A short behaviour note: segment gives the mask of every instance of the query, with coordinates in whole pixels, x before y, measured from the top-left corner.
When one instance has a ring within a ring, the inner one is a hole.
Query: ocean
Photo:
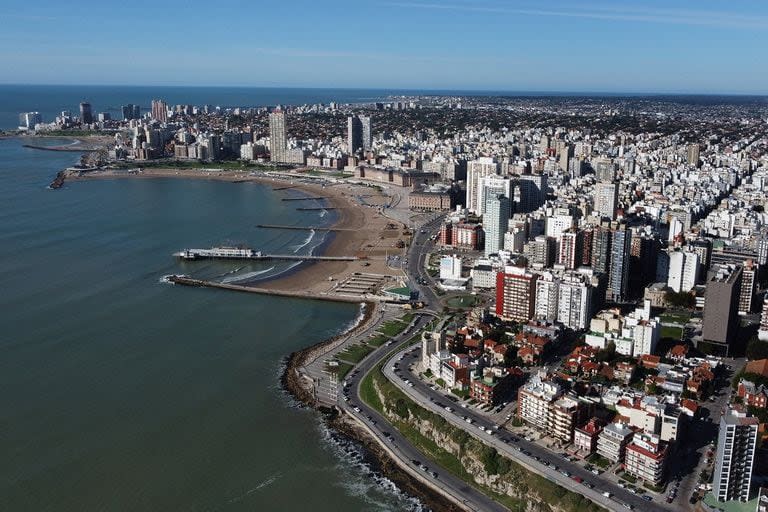
[[[373,473],[361,461],[357,446],[338,440],[322,427],[318,413],[298,407],[278,385],[284,356],[333,335],[357,318],[358,306],[179,287],[161,282],[164,275],[180,272],[221,280],[269,275],[286,269],[256,264],[246,267],[230,262],[178,262],[171,254],[183,248],[235,242],[280,251],[310,251],[325,240],[302,233],[275,233],[254,228],[258,222],[292,223],[333,221],[317,212],[297,212],[290,202],[280,202],[270,188],[258,184],[164,179],[71,181],[58,191],[46,188],[57,171],[76,162],[78,154],[29,150],[17,139],[0,140],[0,387],[0,510],[170,510],[203,511],[253,510],[384,511],[418,510],[419,505]]]

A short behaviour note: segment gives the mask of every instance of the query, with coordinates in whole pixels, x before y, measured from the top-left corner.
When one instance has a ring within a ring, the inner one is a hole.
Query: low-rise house
[[[757,385],[753,382],[742,378],[739,382],[737,390],[737,395],[742,399],[744,404],[763,409],[768,405],[768,393],[764,385]]]

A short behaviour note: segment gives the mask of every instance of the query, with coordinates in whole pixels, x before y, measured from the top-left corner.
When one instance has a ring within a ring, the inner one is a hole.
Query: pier
[[[314,293],[302,291],[290,291],[262,288],[194,279],[186,276],[173,275],[166,279],[171,283],[185,286],[215,288],[244,292],[268,295],[328,301],[334,302],[357,303],[368,301],[380,302],[397,303],[398,301],[389,298],[376,295],[358,294]]]
[[[329,199],[329,197],[322,196],[319,196],[315,197],[307,197],[287,198],[283,198],[280,200],[285,201],[294,201],[315,200],[320,200]]]
[[[298,211],[316,211],[329,210],[333,210],[342,209],[339,207],[299,207],[295,209]]]
[[[355,261],[357,258],[353,256],[323,256],[292,254],[269,254],[247,248],[219,247],[221,248],[201,249],[185,249],[174,254],[175,257],[186,260],[220,259],[265,261],[274,260],[313,261]]]

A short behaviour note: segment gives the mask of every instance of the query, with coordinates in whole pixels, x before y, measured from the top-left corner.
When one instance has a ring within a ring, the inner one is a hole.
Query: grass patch
[[[667,326],[662,325],[660,331],[660,338],[671,338],[676,340],[680,340],[682,338],[683,328]]]
[[[596,453],[595,453],[585,459],[590,463],[604,470],[608,468],[612,464],[609,460]]]
[[[450,390],[452,393],[461,399],[465,399],[469,397],[469,391],[467,390],[461,390],[454,388]]]
[[[631,475],[626,472],[625,472],[621,474],[621,478],[625,480],[630,483],[635,484],[637,483],[637,478],[632,475]]]
[[[389,341],[389,337],[382,335],[377,335],[367,340],[368,344],[375,347],[379,347],[388,341]]]
[[[377,331],[388,337],[394,337],[401,333],[408,325],[398,320],[393,320],[384,323]]]
[[[684,324],[688,322],[691,318],[691,314],[686,312],[673,312],[660,315],[661,323],[673,323]]]
[[[336,355],[338,359],[352,363],[357,363],[361,361],[367,355],[375,349],[368,345],[356,344],[348,347],[343,351]]]

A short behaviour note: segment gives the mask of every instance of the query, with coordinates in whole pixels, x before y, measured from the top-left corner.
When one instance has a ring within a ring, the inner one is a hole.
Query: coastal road
[[[409,370],[409,366],[417,361],[420,355],[419,345],[415,345],[399,351],[387,360],[384,366],[384,375],[412,399],[425,408],[440,415],[452,424],[464,430],[471,435],[532,471],[539,474],[569,490],[586,496],[593,501],[611,510],[620,511],[630,508],[652,512],[663,512],[669,510],[665,503],[658,503],[663,497],[658,497],[652,502],[647,501],[641,497],[594,475],[579,465],[571,462],[560,454],[555,453],[535,443],[526,441],[511,434],[503,429],[497,429],[497,425],[471,409],[461,407],[442,394],[430,388]],[[613,496],[606,498],[602,492],[609,492]],[[584,481],[580,484],[573,478],[579,478]],[[405,384],[405,380],[409,381],[413,386]],[[594,488],[589,488],[584,484],[590,484]],[[469,424],[464,418],[472,420]]]
[[[347,378],[345,392],[352,390],[350,401],[340,400],[339,407],[346,413],[355,417],[367,427],[381,443],[388,448],[391,454],[400,459],[401,464],[408,468],[410,472],[438,487],[454,501],[471,510],[482,511],[503,512],[507,509],[441,467],[426,460],[424,456],[380,414],[363,402],[360,396],[360,385],[362,378],[388,354],[385,350],[377,350],[364,359]],[[420,315],[415,322],[413,332],[418,332],[430,319]],[[403,333],[393,339],[393,343],[401,343],[413,334]],[[420,466],[416,466],[415,461],[419,461]]]

